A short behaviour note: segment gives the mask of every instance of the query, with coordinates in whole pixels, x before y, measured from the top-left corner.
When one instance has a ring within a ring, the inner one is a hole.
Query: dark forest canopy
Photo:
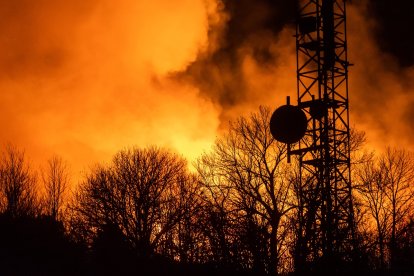
[[[24,152],[12,146],[4,147],[0,157],[0,262],[3,275],[251,275],[280,275],[294,273],[303,265],[296,263],[298,230],[302,222],[296,217],[302,205],[297,188],[298,174],[296,164],[286,164],[286,147],[272,139],[267,126],[270,116],[269,109],[262,108],[248,117],[242,117],[231,123],[226,133],[218,139],[211,151],[202,155],[194,165],[195,170],[189,170],[187,160],[169,150],[156,147],[130,148],[119,151],[109,164],[96,166],[89,171],[73,193],[69,192],[65,161],[58,157],[51,158],[46,169],[38,174],[29,166]],[[353,165],[352,169],[359,258],[355,261],[347,258],[349,252],[339,252],[336,265],[331,266],[339,276],[360,273],[376,275],[399,275],[414,269],[414,227],[413,218],[414,160],[412,154],[402,149],[386,149],[383,154],[368,153],[363,150],[364,134],[354,131],[352,135]],[[324,259],[319,252],[309,252],[304,275],[322,275]]]

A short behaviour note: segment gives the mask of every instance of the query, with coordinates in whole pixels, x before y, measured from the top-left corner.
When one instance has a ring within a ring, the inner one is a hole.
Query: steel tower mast
[[[299,201],[297,238],[295,264],[298,270],[305,270],[308,262],[321,262],[329,272],[333,272],[340,262],[350,260],[355,247],[355,234],[352,191],[350,176],[350,140],[348,92],[348,66],[346,27],[346,0],[301,0],[296,28],[297,68],[297,106],[290,106],[289,100],[285,109],[297,109],[296,111],[282,112],[275,111],[271,121],[271,130],[276,139],[288,144],[288,156],[294,155],[298,157],[300,168],[300,182],[297,189]],[[306,117],[306,123],[300,139],[293,138],[292,134],[297,135],[297,129],[303,128],[298,112],[302,112]]]
[[[348,252],[352,250],[354,238],[354,222],[352,192],[350,176],[350,140],[348,90],[348,70],[349,64],[347,54],[346,23],[346,0],[306,0],[301,3],[296,31],[297,63],[297,88],[298,106],[308,115],[308,128],[303,139],[298,143],[298,147],[289,152],[299,156],[301,179],[301,192],[302,200],[308,204],[303,207],[301,215],[306,228],[301,231],[303,252],[309,254],[317,252],[329,262],[333,261],[342,252]]]

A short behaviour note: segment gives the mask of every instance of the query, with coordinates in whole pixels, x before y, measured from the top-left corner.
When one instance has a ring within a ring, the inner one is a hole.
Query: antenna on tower
[[[348,92],[348,66],[346,27],[346,0],[305,0],[301,2],[297,18],[296,31],[297,74],[297,105],[293,106],[289,103],[276,109],[270,122],[271,132],[275,139],[288,145],[288,162],[293,155],[298,158],[300,169],[299,197],[298,222],[295,261],[296,271],[308,274],[311,269],[307,264],[317,262],[323,265],[325,272],[333,273],[337,264],[353,260],[350,252],[355,251],[355,233],[352,188],[350,176],[350,140]]]

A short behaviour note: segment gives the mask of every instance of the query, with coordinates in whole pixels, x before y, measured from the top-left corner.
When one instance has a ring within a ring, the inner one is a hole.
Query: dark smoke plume
[[[374,31],[376,40],[382,50],[393,55],[398,61],[400,65],[405,67],[414,65],[414,53],[413,49],[414,41],[414,24],[413,20],[414,10],[414,1],[398,0],[370,0],[369,2],[368,9],[369,15],[375,17],[377,25]]]
[[[412,78],[413,74],[411,67],[414,63],[414,29],[411,20],[414,10],[414,1],[365,0],[361,1],[348,1],[348,14],[350,61],[355,64],[350,73],[350,92],[352,123],[371,132],[371,141],[379,142],[385,136],[392,140],[398,140],[398,132],[406,133],[406,138],[414,136],[412,114],[414,114],[414,102]],[[223,25],[210,25],[210,49],[199,54],[197,59],[178,75],[180,79],[199,88],[201,95],[211,100],[222,109],[220,117],[222,125],[232,118],[231,110],[236,107],[238,114],[245,103],[257,103],[261,93],[273,94],[277,98],[285,98],[287,88],[275,83],[273,90],[252,91],[250,84],[263,75],[272,76],[276,83],[280,77],[285,55],[294,56],[294,25],[299,1],[282,0],[278,1],[265,0],[255,1],[244,0],[240,1],[224,0],[221,12],[226,15]],[[243,67],[246,56],[252,59],[260,70],[258,74],[246,75]],[[284,29],[291,37],[278,45],[287,49],[275,49],[274,45],[280,41]],[[284,69],[292,70],[293,78],[288,85],[293,92],[295,88],[294,76],[295,64],[291,64]],[[274,106],[275,102],[265,102],[262,97],[262,104]],[[294,63],[294,58],[288,60]]]
[[[178,78],[191,83],[199,88],[202,95],[210,99],[224,110],[228,109],[250,100],[255,93],[249,90],[245,80],[254,76],[246,77],[242,70],[242,64],[246,55],[253,58],[256,63],[260,65],[262,70],[269,72],[278,64],[280,56],[272,47],[284,27],[289,26],[294,26],[294,21],[297,9],[297,1],[277,0],[259,0],[255,1],[247,0],[236,1],[232,0],[223,0],[221,13],[226,17],[224,26],[211,25],[209,35],[210,43],[208,52],[201,52],[196,61],[189,65],[184,72],[178,74]],[[228,119],[226,115],[221,114],[222,119]]]

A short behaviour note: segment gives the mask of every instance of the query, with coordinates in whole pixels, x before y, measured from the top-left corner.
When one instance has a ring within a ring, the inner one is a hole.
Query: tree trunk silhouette
[[[48,160],[47,167],[42,173],[42,178],[45,191],[45,195],[44,202],[47,214],[55,220],[60,220],[62,216],[62,209],[66,201],[67,192],[69,183],[69,178],[67,166],[61,157],[55,156]]]

